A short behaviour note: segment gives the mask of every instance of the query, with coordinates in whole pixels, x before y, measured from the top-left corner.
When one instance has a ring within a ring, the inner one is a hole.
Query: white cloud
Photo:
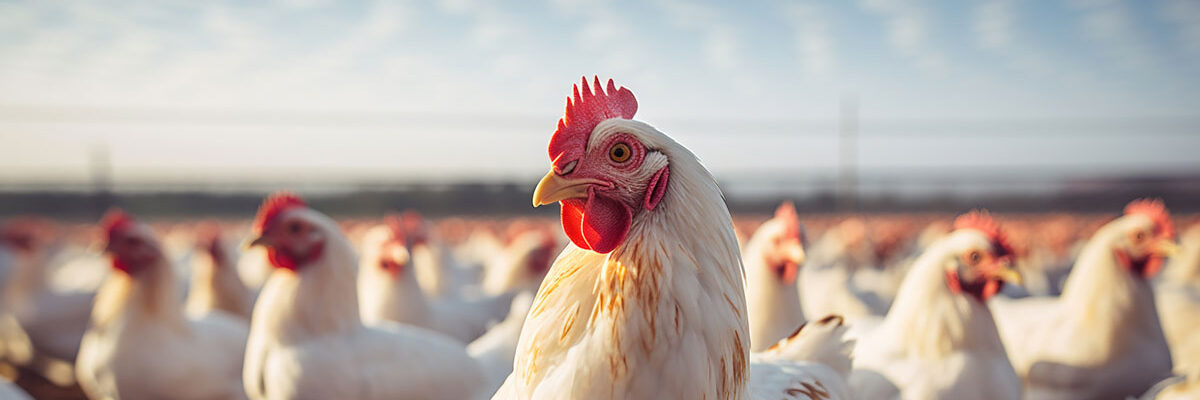
[[[937,71],[943,69],[946,63],[945,56],[929,42],[929,22],[926,7],[920,2],[910,2],[899,0],[863,0],[859,3],[864,9],[882,15],[885,19],[888,42],[896,52],[910,59],[917,67],[927,71]]]
[[[1018,30],[1018,22],[1015,8],[1017,4],[1015,0],[979,0],[973,12],[972,27],[976,42],[980,48],[1002,56],[1006,63],[1020,71],[1037,75],[1043,75],[1053,72],[1050,62],[1039,46],[1022,35]]]
[[[1097,46],[1103,55],[1113,63],[1132,71],[1141,71],[1158,67],[1161,61],[1136,26],[1131,12],[1121,0],[1068,0],[1068,4],[1080,12],[1079,29],[1084,38]]]
[[[1166,0],[1163,4],[1161,11],[1163,18],[1175,24],[1177,29],[1177,41],[1183,49],[1194,57],[1200,58],[1200,2],[1192,0]]]
[[[499,7],[503,4],[499,2],[476,0],[438,0],[436,5],[444,11],[453,14],[466,16],[472,19],[471,36],[475,43],[489,49],[498,49],[528,34],[522,27],[516,15]]]
[[[829,75],[836,67],[836,52],[832,37],[830,33],[825,10],[813,2],[801,2],[787,1],[781,3],[782,13],[788,25],[793,29],[795,38],[798,57],[806,76],[813,77],[823,77]]]
[[[696,3],[692,3],[682,0],[660,0],[653,2],[663,10],[669,22],[674,26],[684,29],[698,31],[702,33],[701,51],[709,65],[721,71],[733,71],[742,67],[740,38],[735,30],[717,10]]]
[[[984,0],[976,7],[973,27],[980,45],[985,48],[998,49],[1007,48],[1013,44],[1014,19],[1013,0]]]

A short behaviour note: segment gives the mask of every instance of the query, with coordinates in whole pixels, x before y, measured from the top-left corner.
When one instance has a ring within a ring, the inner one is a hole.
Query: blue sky
[[[525,178],[546,167],[544,148],[571,86],[582,74],[612,77],[635,92],[641,105],[638,116],[689,144],[720,175],[768,170],[825,171],[836,165],[836,122],[842,98],[856,97],[864,123],[860,159],[866,169],[942,165],[1000,168],[1016,165],[1109,170],[1200,169],[1192,150],[1200,143],[1200,0],[727,1],[695,2],[677,0],[365,1],[292,0],[271,2],[213,1],[0,1],[0,138],[0,181],[85,180],[88,150],[100,146],[109,148],[118,180],[270,178],[305,173],[355,177],[489,176]],[[1096,126],[1116,131],[1090,135]]]

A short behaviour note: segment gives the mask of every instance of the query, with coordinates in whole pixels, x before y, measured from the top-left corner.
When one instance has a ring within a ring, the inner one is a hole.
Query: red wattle
[[[632,223],[632,210],[626,205],[620,202],[595,193],[595,189],[589,189],[588,200],[572,199],[561,201],[561,221],[565,232],[570,240],[578,247],[601,253],[607,253],[613,250],[625,240]]]
[[[112,267],[115,269],[123,272],[130,275],[131,271],[129,265],[120,258],[118,257],[114,257],[111,259]]]
[[[268,260],[274,267],[288,270],[295,271],[297,267],[295,260],[275,248],[268,248],[267,252]]]
[[[577,199],[560,200],[561,214],[561,221],[564,231],[570,240],[578,247],[591,250],[584,239],[582,234],[581,227],[583,217],[584,201]]]
[[[793,263],[785,263],[782,279],[785,284],[790,284],[794,283],[797,277],[798,273],[798,265]]]
[[[1159,273],[1163,266],[1165,262],[1164,257],[1153,255],[1148,258],[1142,272],[1145,279],[1152,279]]]
[[[584,208],[581,230],[584,238],[591,250],[600,253],[609,253],[624,241],[632,223],[632,210],[626,204],[595,193],[595,189],[589,189],[589,196]]]

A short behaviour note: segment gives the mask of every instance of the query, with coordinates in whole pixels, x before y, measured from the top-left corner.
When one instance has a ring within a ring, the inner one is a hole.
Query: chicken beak
[[[1023,279],[1020,273],[1014,268],[1010,262],[999,262],[995,271],[994,276],[999,279],[1005,282],[1017,285],[1023,285]]]
[[[263,236],[254,237],[243,244],[243,249],[249,249],[256,246],[260,246],[269,247],[271,244],[264,234]]]
[[[798,241],[791,243],[787,244],[785,254],[789,261],[798,265],[803,265],[806,258],[806,254],[802,245]]]
[[[1153,250],[1155,254],[1164,257],[1171,257],[1177,255],[1179,252],[1179,247],[1173,240],[1167,239],[1162,239],[1156,243]]]
[[[88,248],[89,252],[93,253],[97,253],[106,254],[111,253],[114,249],[112,242],[106,240],[102,242],[93,242]]]
[[[541,180],[534,191],[532,202],[534,207],[555,203],[564,200],[576,198],[586,198],[588,194],[587,189],[594,184],[604,184],[604,182],[596,179],[586,178],[573,179],[560,176],[553,171],[549,171]]]

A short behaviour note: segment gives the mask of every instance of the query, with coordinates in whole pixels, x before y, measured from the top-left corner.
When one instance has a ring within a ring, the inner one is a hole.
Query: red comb
[[[1160,199],[1152,199],[1145,198],[1132,201],[1126,207],[1124,211],[1126,215],[1140,214],[1148,217],[1156,224],[1156,230],[1160,236],[1170,239],[1174,239],[1176,234],[1173,223],[1170,217],[1169,213],[1164,204]]]
[[[566,164],[582,156],[591,133],[597,124],[607,119],[616,118],[632,119],[637,111],[637,102],[632,92],[624,87],[618,88],[610,78],[607,83],[607,91],[601,84],[598,77],[594,77],[594,86],[590,86],[583,76],[580,85],[573,85],[573,96],[567,99],[564,116],[559,120],[557,129],[551,139],[549,146],[549,155],[556,170],[560,170]]]
[[[280,191],[268,196],[260,207],[253,223],[253,230],[257,233],[261,234],[268,227],[272,225],[279,214],[289,209],[297,207],[307,207],[307,203],[303,199],[292,193],[284,191]]]
[[[105,213],[100,222],[100,226],[105,235],[107,240],[111,241],[117,232],[126,229],[136,221],[129,214],[118,208],[113,208]]]
[[[196,242],[202,247],[207,248],[211,248],[215,246],[214,243],[221,241],[221,227],[214,222],[205,221],[198,224],[195,228]]]
[[[998,224],[986,210],[974,210],[955,219],[954,226],[955,230],[964,229],[971,229],[979,231],[986,235],[997,249],[997,256],[1004,256],[1014,254],[1014,250],[1008,241],[1007,237]]]
[[[393,239],[397,239],[403,241],[407,235],[405,227],[401,216],[392,214],[384,216],[384,224],[388,227],[391,232]]]
[[[798,219],[799,218],[794,205],[792,202],[788,201],[780,205],[775,212],[774,219],[780,220],[784,224],[786,236],[798,238],[800,235],[800,227]]]

